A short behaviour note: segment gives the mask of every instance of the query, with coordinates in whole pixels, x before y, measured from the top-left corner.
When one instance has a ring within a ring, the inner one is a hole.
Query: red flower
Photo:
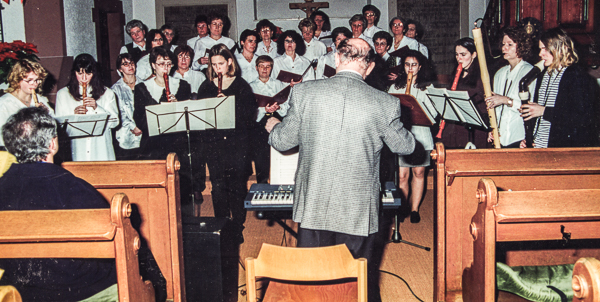
[[[12,52],[9,52],[5,54],[6,56],[6,58],[15,59],[15,60],[19,60],[19,59],[16,53]]]

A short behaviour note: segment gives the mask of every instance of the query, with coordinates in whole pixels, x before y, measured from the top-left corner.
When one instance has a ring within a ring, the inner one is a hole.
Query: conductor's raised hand
[[[83,99],[83,105],[86,107],[90,107],[94,109],[94,111],[97,107],[97,105],[96,100],[91,97],[87,97]]]
[[[295,85],[302,82],[303,80],[304,79],[300,79],[300,80],[296,82],[292,80],[291,80],[290,85],[291,87],[295,87],[293,86]]]
[[[543,115],[545,110],[545,106],[542,106],[536,103],[528,102],[530,103],[524,104],[523,104],[519,110],[521,114],[520,116],[524,118],[524,121],[526,121],[539,117]]]
[[[266,125],[265,124],[265,129],[266,129],[268,133],[272,133],[271,132],[275,125],[276,125],[281,122],[280,120],[274,117],[272,117],[268,119]]]

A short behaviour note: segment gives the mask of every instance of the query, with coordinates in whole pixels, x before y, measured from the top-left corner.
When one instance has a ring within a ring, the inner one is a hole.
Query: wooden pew
[[[527,191],[499,191],[492,179],[483,177],[479,182],[476,195],[478,202],[478,207],[470,225],[470,231],[473,242],[473,263],[465,274],[465,283],[463,289],[463,297],[465,302],[494,302],[496,298],[496,242],[560,240],[568,234],[569,240],[586,239],[600,239],[600,189],[531,190]],[[549,265],[570,264],[558,262],[549,262],[542,264]]]
[[[10,211],[0,211],[0,219],[3,225],[0,229],[0,257],[5,258],[114,258],[116,262],[119,297],[120,302],[131,301],[154,301],[154,290],[150,281],[143,281],[139,273],[139,266],[137,252],[140,247],[140,237],[130,223],[131,206],[126,195],[118,193],[111,199],[111,209],[59,210]]]
[[[431,155],[436,162],[435,185],[436,204],[435,208],[434,281],[434,301],[459,301],[462,297],[462,278],[464,269],[473,261],[473,246],[469,226],[478,204],[475,195],[479,179],[483,177],[492,177],[498,187],[505,191],[510,189],[514,191],[533,190],[600,188],[600,148],[515,149],[446,150],[439,142]],[[526,254],[516,252],[509,255],[515,261],[508,265],[519,265],[518,258],[527,258]],[[574,251],[574,263],[577,258],[587,256]]]
[[[138,208],[141,218],[140,234],[147,242],[167,282],[167,299],[177,302],[186,301],[183,256],[182,228],[179,189],[179,162],[175,153],[170,153],[166,160],[87,162],[66,162],[61,165],[76,176],[85,180],[91,184],[107,198],[118,192],[124,192],[129,198],[131,203]]]

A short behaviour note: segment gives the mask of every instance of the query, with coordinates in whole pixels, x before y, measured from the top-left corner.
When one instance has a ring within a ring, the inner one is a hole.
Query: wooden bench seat
[[[594,239],[600,238],[600,189],[581,189],[513,191],[499,191],[492,179],[488,178],[482,178],[479,183],[476,196],[478,200],[478,207],[470,226],[470,231],[473,242],[473,261],[471,266],[467,268],[465,276],[466,283],[463,287],[463,297],[465,301],[482,302],[495,302],[496,290],[496,243],[501,242],[559,240]],[[549,262],[544,265],[569,264],[563,263]]]
[[[0,219],[3,225],[0,229],[0,258],[115,258],[117,273],[117,281],[120,301],[154,301],[154,290],[150,281],[143,281],[139,273],[139,265],[137,253],[140,247],[140,239],[138,234],[132,226],[129,217],[131,213],[131,206],[125,194],[116,194],[111,200],[111,209],[55,210],[8,211],[0,211]]]
[[[185,294],[185,287],[181,214],[179,190],[179,162],[175,153],[171,153],[165,160],[118,161],[94,162],[66,162],[61,165],[78,177],[83,179],[94,186],[100,193],[108,199],[114,194],[121,192],[127,194],[131,203],[136,206],[141,217],[140,234],[147,242],[167,282],[167,299],[176,302],[186,301]]]
[[[572,189],[600,189],[600,148],[561,148],[539,149],[506,149],[446,150],[440,142],[431,154],[436,163],[435,184],[435,197],[434,292],[434,301],[460,301],[462,294],[463,271],[473,260],[473,243],[469,230],[471,219],[476,211],[478,202],[475,196],[479,180],[484,177],[491,177],[499,188],[504,191],[510,191]],[[527,252],[516,251],[509,254],[513,266],[529,257]],[[574,250],[573,253],[576,258],[586,256]]]

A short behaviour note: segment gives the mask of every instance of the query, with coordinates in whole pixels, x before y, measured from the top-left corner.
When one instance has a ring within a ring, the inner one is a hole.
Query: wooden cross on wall
[[[303,0],[306,2],[304,3],[290,3],[289,6],[290,9],[300,9],[306,13],[308,19],[309,17],[310,19],[311,14],[320,8],[329,8],[329,3],[327,2],[314,2],[314,0]]]

